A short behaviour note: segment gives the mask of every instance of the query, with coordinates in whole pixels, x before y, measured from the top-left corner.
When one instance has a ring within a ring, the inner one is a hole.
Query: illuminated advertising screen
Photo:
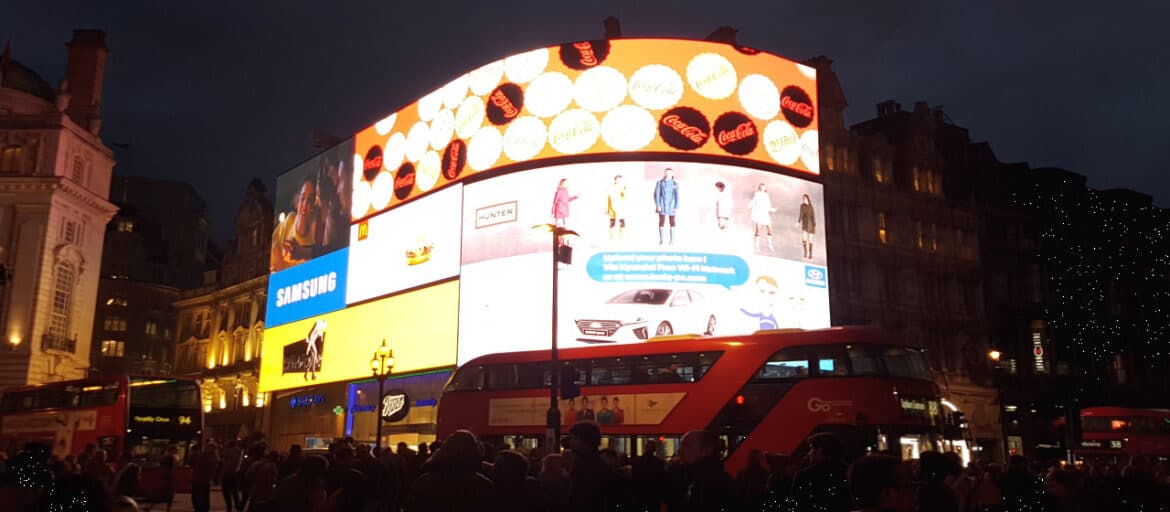
[[[456,323],[451,320],[458,308],[459,282],[448,281],[433,286],[267,329],[262,347],[260,382],[260,392],[367,378],[371,376],[369,361],[384,338],[393,351],[395,359],[394,373],[404,373],[435,368],[449,367],[454,364],[456,355]]]
[[[828,327],[830,322],[823,226],[823,193],[819,184],[781,174],[735,166],[687,162],[607,162],[555,166],[501,176],[464,186],[463,253],[461,284],[459,363],[489,352],[547,349],[551,315],[551,234],[531,229],[535,224],[558,223],[580,234],[565,240],[573,249],[572,264],[560,266],[559,331],[560,346],[640,342],[654,336],[677,334],[721,335],[749,333],[762,329]]]
[[[275,202],[275,225],[272,238],[269,263],[271,273],[276,273],[345,247],[349,241],[349,222],[348,213],[351,209],[352,190],[353,140],[349,139],[295,167],[278,178]]]
[[[627,152],[693,154],[717,158],[754,160],[814,175],[819,173],[815,69],[753,49],[700,41],[622,39],[583,41],[534,50],[489,63],[459,77],[403,109],[355,135],[356,150],[352,218],[361,219],[448,184],[494,168],[538,160]]]
[[[351,304],[458,275],[460,263],[460,232],[462,189],[456,185],[355,224],[351,228],[348,269],[349,280],[345,293],[346,301]]]
[[[262,390],[279,390],[369,377],[369,357],[384,336],[396,352],[395,373],[453,366],[485,353],[548,348],[551,323],[552,236],[532,226],[554,222],[579,233],[569,240],[573,261],[561,266],[558,335],[561,346],[640,342],[666,334],[726,335],[789,327],[818,328],[830,325],[819,166],[816,72],[813,68],[747,47],[704,41],[656,39],[586,40],[538,49],[494,61],[466,73],[286,173],[278,181],[261,383]],[[528,421],[524,404],[500,403],[500,421]]]

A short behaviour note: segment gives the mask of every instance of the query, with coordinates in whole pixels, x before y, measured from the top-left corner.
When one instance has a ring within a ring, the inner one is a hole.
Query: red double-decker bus
[[[89,444],[105,449],[112,460],[127,449],[137,458],[149,461],[157,460],[171,444],[178,446],[182,458],[186,446],[201,435],[202,427],[199,388],[195,380],[115,375],[34,386],[8,388],[0,398],[0,450],[15,452],[28,442],[44,443],[56,455],[78,454]]]
[[[1081,439],[1079,445],[1074,451],[1080,456],[1122,460],[1137,456],[1161,458],[1170,458],[1170,409],[1143,409],[1120,407],[1100,406],[1081,409]]]
[[[721,436],[727,447],[726,468],[736,470],[744,464],[751,449],[799,456],[805,449],[805,438],[819,431],[835,432],[842,438],[849,453],[856,456],[870,450],[901,450],[906,458],[916,457],[919,450],[938,449],[940,413],[938,389],[921,351],[891,339],[874,329],[850,327],[808,331],[796,330],[762,331],[746,336],[657,338],[644,343],[562,349],[559,356],[565,372],[576,372],[581,397],[559,402],[564,426],[580,420],[596,420],[602,427],[604,446],[632,455],[640,453],[646,440],[662,440],[666,456],[673,455],[684,432],[705,428]],[[437,428],[440,439],[458,429],[467,429],[493,442],[533,448],[545,434],[549,397],[549,350],[486,355],[472,360],[454,372],[439,403]]]

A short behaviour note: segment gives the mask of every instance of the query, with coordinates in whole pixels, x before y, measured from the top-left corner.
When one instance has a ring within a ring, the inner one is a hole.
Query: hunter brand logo
[[[512,201],[504,203],[483,207],[476,209],[475,220],[477,229],[510,222],[515,222],[517,219],[517,201]]]
[[[321,366],[324,340],[327,324],[326,320],[317,320],[313,324],[305,338],[296,342],[283,346],[282,374],[296,373],[303,372],[305,381],[317,380],[317,373],[321,371]]]
[[[759,142],[759,133],[753,122],[744,114],[737,112],[727,112],[717,118],[714,124],[713,131],[718,145],[729,153],[736,155],[746,155],[754,151]]]
[[[800,88],[796,86],[788,86],[783,89],[781,93],[781,110],[787,120],[795,127],[802,128],[809,126],[812,122],[814,118],[814,108],[811,100],[808,94]]]
[[[405,418],[409,412],[410,406],[409,398],[405,391],[399,390],[391,390],[382,396],[380,414],[383,420],[389,422],[394,422],[399,421]]]
[[[363,166],[363,175],[366,180],[373,181],[383,166],[383,149],[379,146],[375,145],[368,150],[364,159]]]
[[[559,55],[565,66],[575,70],[583,70],[600,65],[609,55],[611,48],[609,40],[593,40],[562,44],[559,50]]]
[[[460,139],[455,139],[450,142],[444,150],[441,161],[441,167],[443,176],[449,180],[454,180],[458,178],[467,162],[467,144]]]
[[[704,145],[710,137],[710,124],[703,114],[694,108],[686,107],[677,107],[667,111],[661,118],[659,124],[659,133],[663,140],[673,148],[687,151],[696,149]]]
[[[395,174],[394,183],[394,195],[400,200],[405,200],[414,188],[416,176],[414,164],[405,161],[399,168]]]
[[[489,94],[486,109],[487,117],[492,124],[499,126],[505,125],[518,117],[524,104],[524,93],[520,86],[509,82],[500,85]]]

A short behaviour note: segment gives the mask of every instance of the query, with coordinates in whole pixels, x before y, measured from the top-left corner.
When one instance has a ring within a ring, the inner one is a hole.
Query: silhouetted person
[[[906,482],[902,482],[901,462],[897,459],[887,455],[870,454],[855,461],[848,471],[848,488],[858,507],[857,512],[911,512],[915,510],[914,497]],[[931,509],[921,508],[926,511]]]
[[[481,510],[489,505],[495,497],[494,487],[491,481],[481,473],[483,449],[475,435],[465,430],[460,430],[451,434],[434,454],[427,471],[416,480],[408,496],[406,512],[457,512]]]
[[[276,509],[282,512],[314,512],[322,510],[327,500],[324,477],[328,469],[328,463],[322,456],[309,456],[304,459],[296,473],[280,481],[275,490],[274,502]]]
[[[810,465],[797,473],[794,478],[790,499],[792,512],[849,512],[852,502],[846,483],[846,468],[842,462],[842,447],[838,438],[832,434],[823,432],[815,434],[808,439],[809,450],[808,457]]]
[[[614,474],[601,458],[599,451],[601,432],[598,424],[591,421],[583,421],[575,424],[569,429],[566,445],[573,452],[574,460],[570,473],[571,489],[570,509],[574,511],[592,511],[602,509],[608,497],[608,489]]]
[[[495,494],[494,509],[502,511],[513,511],[520,512],[541,510],[545,508],[539,485],[535,479],[528,476],[528,463],[524,456],[517,452],[509,450],[504,450],[497,453],[491,478],[495,488]]]
[[[764,467],[762,453],[758,450],[750,450],[746,465],[736,474],[736,486],[740,502],[745,509],[757,510],[762,506],[767,488],[769,476],[768,470]]]
[[[927,451],[920,454],[919,463],[920,473],[919,471],[918,493],[919,507],[925,510],[941,512],[959,512],[958,499],[947,483],[948,477],[959,475],[960,468],[942,454],[934,451]]]
[[[665,482],[665,462],[658,457],[659,443],[654,440],[647,440],[643,448],[644,453],[633,458],[631,462],[631,474],[634,491],[638,502],[644,510],[655,510],[662,501],[663,486]]]

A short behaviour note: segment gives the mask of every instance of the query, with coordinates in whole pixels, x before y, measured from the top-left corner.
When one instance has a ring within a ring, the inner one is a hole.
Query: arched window
[[[60,339],[67,339],[71,318],[72,294],[75,284],[75,270],[73,264],[66,262],[61,262],[56,265],[54,280],[54,290],[47,333],[51,336]]]
[[[0,173],[19,173],[23,164],[23,147],[15,145],[11,145],[3,148],[0,152]]]

